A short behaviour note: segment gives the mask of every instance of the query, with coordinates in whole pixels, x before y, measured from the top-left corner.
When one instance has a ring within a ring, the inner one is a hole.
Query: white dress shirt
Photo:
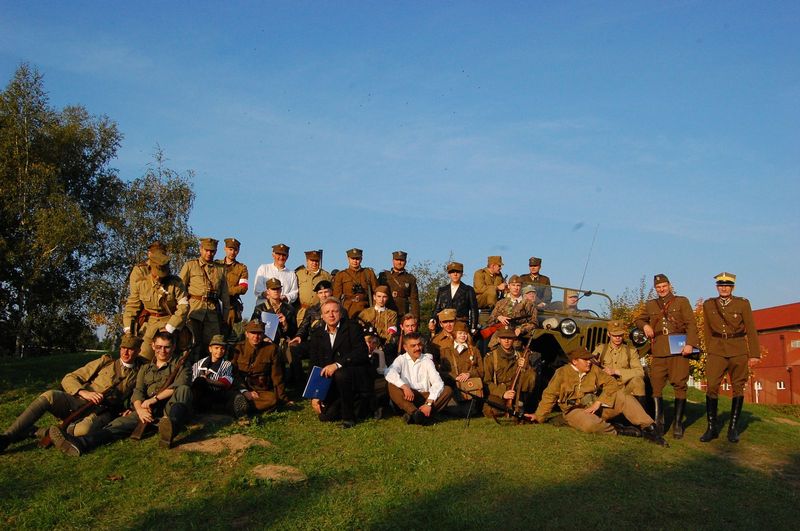
[[[265,301],[263,294],[266,289],[266,281],[272,278],[276,278],[280,280],[282,285],[282,296],[287,298],[288,303],[292,303],[297,299],[299,291],[298,280],[295,272],[287,268],[279,269],[273,263],[260,265],[256,273],[254,290],[256,297],[256,305]]]
[[[414,362],[408,353],[404,353],[395,359],[385,374],[386,381],[400,388],[405,384],[420,392],[430,392],[427,400],[434,401],[438,398],[444,387],[444,383],[435,367],[432,355],[424,353]]]

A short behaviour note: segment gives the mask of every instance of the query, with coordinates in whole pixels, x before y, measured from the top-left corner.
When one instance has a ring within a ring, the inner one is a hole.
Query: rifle
[[[528,364],[529,357],[531,352],[530,345],[534,336],[531,336],[524,350],[521,359],[525,362],[521,367],[518,363],[516,372],[513,381],[512,379],[511,390],[515,390],[520,375],[522,371],[524,366]],[[517,410],[517,406],[512,406],[511,399],[506,399],[506,408]],[[517,405],[520,401],[517,393],[514,398],[517,398]],[[508,417],[508,412],[506,414]]]
[[[507,407],[506,405],[495,402],[486,397],[481,396],[466,390],[462,390],[460,391],[471,396],[476,400],[484,403],[488,405],[492,408],[500,411],[516,419],[520,422],[529,422],[522,411]],[[497,421],[496,417],[494,421]]]
[[[180,371],[184,369],[184,365],[191,352],[191,347],[183,353],[176,366],[170,374],[165,383],[158,391],[149,398],[156,396],[170,387]],[[150,424],[140,420],[130,436],[131,440],[140,440],[144,434],[145,431]]]
[[[101,405],[104,400],[110,395],[112,391],[115,391],[119,381],[117,381],[102,393],[103,397],[101,401],[96,404],[90,401],[89,401],[73,412],[61,421],[59,427],[62,431],[66,431],[69,425],[78,420],[90,414],[92,409]],[[48,429],[38,443],[38,447],[43,448],[49,448],[52,444]]]
[[[487,327],[480,330],[480,334],[483,340],[487,340],[497,331],[507,325],[505,325],[499,322]],[[524,315],[513,318],[510,318],[508,325],[514,325],[520,322],[525,320],[530,319],[531,315]]]

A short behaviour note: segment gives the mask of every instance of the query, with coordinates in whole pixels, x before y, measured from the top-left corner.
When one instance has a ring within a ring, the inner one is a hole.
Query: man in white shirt
[[[432,355],[422,353],[422,339],[419,333],[411,333],[403,337],[404,353],[396,358],[387,371],[385,377],[388,384],[388,390],[390,398],[399,408],[403,410],[405,423],[427,425],[433,422],[433,413],[442,409],[446,406],[452,396],[452,389],[444,384],[434,364]]]
[[[286,264],[289,254],[289,246],[281,243],[272,246],[272,250],[273,264],[261,264],[256,273],[254,290],[256,297],[256,305],[263,303],[267,299],[266,290],[266,281],[272,278],[276,278],[280,280],[283,288],[282,299],[289,304],[293,304],[298,297],[299,290],[297,277],[295,272],[286,268]]]

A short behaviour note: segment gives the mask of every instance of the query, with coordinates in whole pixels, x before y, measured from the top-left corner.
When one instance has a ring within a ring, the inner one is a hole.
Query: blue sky
[[[596,228],[597,236],[583,287],[615,295],[660,271],[669,275],[678,292],[694,299],[715,295],[712,276],[725,269],[738,275],[737,294],[748,297],[756,308],[796,302],[800,223],[796,203],[800,189],[800,3],[790,2],[233,2],[1,2],[0,7],[0,72],[4,85],[23,60],[41,69],[53,106],[77,103],[117,121],[125,137],[114,165],[125,180],[142,175],[157,143],[164,149],[173,170],[195,170],[196,203],[191,222],[199,236],[239,237],[252,275],[278,241],[291,245],[290,266],[300,265],[304,249],[325,248],[324,268],[343,268],[346,248],[364,248],[364,265],[380,270],[389,266],[393,249],[409,251],[409,265],[426,258],[440,264],[452,253],[471,272],[485,265],[487,254],[502,254],[507,272],[525,272],[529,255],[544,257],[543,271],[558,285],[578,286]]]

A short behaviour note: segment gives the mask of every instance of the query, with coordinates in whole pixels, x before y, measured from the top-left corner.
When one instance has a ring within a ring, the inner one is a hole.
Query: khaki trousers
[[[601,416],[588,413],[584,408],[574,408],[564,415],[566,422],[572,427],[586,433],[615,434],[615,429],[608,421],[621,414],[632,424],[641,428],[650,426],[654,421],[643,409],[637,400],[631,396],[626,395],[623,391],[618,391],[614,396],[614,406],[610,408],[601,408]]]
[[[708,353],[706,360],[707,396],[710,398],[717,398],[720,385],[725,373],[728,372],[732,386],[732,396],[736,397],[744,395],[744,389],[749,375],[748,358],[746,354],[729,358],[724,357]]]
[[[674,389],[675,397],[679,399],[685,399],[687,395],[687,385],[690,366],[689,359],[681,355],[673,355],[665,357],[651,357],[650,378],[653,390],[653,396],[658,398],[662,396],[662,391],[668,381]]]

